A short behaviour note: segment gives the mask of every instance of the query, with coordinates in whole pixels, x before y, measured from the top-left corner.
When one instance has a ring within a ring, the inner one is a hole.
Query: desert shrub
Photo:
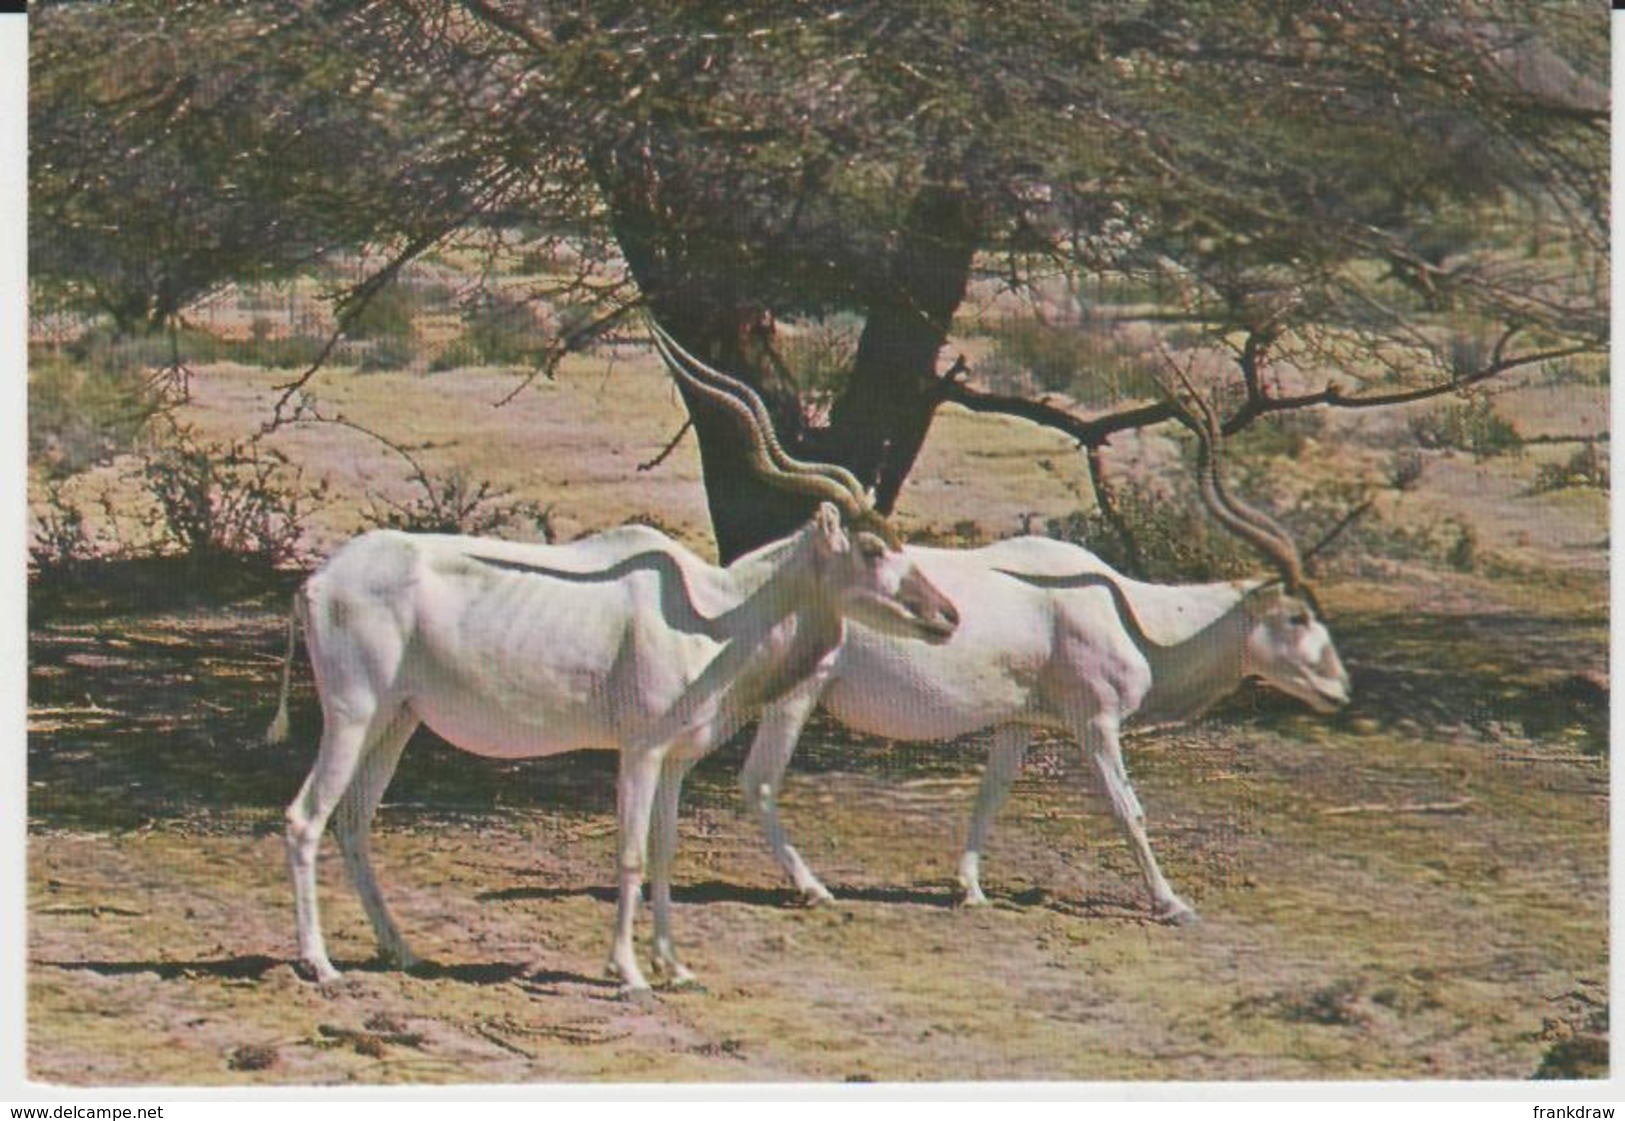
[[[164,330],[124,333],[110,327],[98,326],[84,332],[62,348],[61,352],[74,362],[104,374],[144,372],[149,381],[160,379],[164,374],[179,375],[192,367],[213,362],[238,359],[253,346],[254,340],[227,339],[197,327],[178,325]]]
[[[99,548],[90,531],[84,510],[65,496],[59,484],[54,483],[47,485],[44,509],[36,516],[36,525],[29,548],[30,574],[43,579],[72,575],[97,556]]]
[[[1046,534],[1085,545],[1119,570],[1143,579],[1165,582],[1194,582],[1260,575],[1273,572],[1266,557],[1218,523],[1194,494],[1136,480],[1112,483],[1113,518],[1099,508],[1046,522]],[[1240,489],[1261,512],[1272,514],[1293,537],[1311,575],[1331,557],[1370,551],[1376,522],[1370,483],[1356,478],[1325,480],[1293,494],[1289,516],[1283,515],[1255,496],[1271,493],[1263,478],[1270,471],[1266,460],[1235,463]],[[1430,555],[1441,558],[1443,546],[1433,543]]]
[[[282,337],[271,337],[257,334],[253,339],[238,344],[235,357],[246,364],[257,365],[275,369],[301,369],[310,367],[322,353],[328,340],[309,335],[293,335]]]
[[[444,280],[426,277],[411,280],[406,286],[406,290],[412,303],[418,312],[444,312],[454,309],[457,297],[456,287]]]
[[[910,544],[952,548],[973,548],[986,544],[991,538],[974,518],[960,518],[945,527],[929,526],[909,532],[908,539]],[[1021,533],[1032,533],[1031,515],[1024,515],[1021,522]]]
[[[404,369],[416,359],[416,347],[410,339],[391,337],[382,337],[368,343],[360,350],[357,366],[358,373],[371,373]]]
[[[427,370],[431,373],[442,373],[454,370],[468,363],[469,356],[465,348],[457,341],[435,353],[428,361]]]
[[[1606,454],[1598,449],[1597,442],[1588,440],[1563,463],[1546,463],[1539,466],[1533,488],[1536,494],[1571,488],[1592,488],[1608,491],[1611,485],[1609,460]]]
[[[1306,451],[1311,443],[1322,438],[1326,428],[1326,413],[1316,410],[1298,409],[1265,415],[1230,440],[1231,454],[1252,457],[1283,456],[1290,459],[1297,459]]]
[[[1523,441],[1515,423],[1499,414],[1489,396],[1477,395],[1466,401],[1445,405],[1411,418],[1410,425],[1412,433],[1420,447],[1431,449],[1453,449],[1470,452],[1479,459],[1522,451]]]
[[[1104,405],[1129,396],[1154,396],[1159,392],[1155,379],[1140,357],[1101,331],[1075,326],[1053,326],[1033,318],[1010,318],[989,331],[995,341],[989,355],[979,365],[979,372],[994,386],[1005,391],[1022,391],[1028,378],[1039,391],[1067,393],[1085,404]]]
[[[568,275],[578,267],[577,253],[554,238],[546,238],[538,243],[528,246],[519,256],[514,266],[514,272],[521,276],[545,276]]]
[[[298,561],[303,522],[313,503],[325,498],[326,486],[302,486],[300,473],[281,453],[248,440],[226,444],[202,441],[186,426],[176,425],[168,439],[146,456],[138,475],[155,502],[155,511],[145,517],[156,550],[203,562],[232,561],[268,570]]]
[[[1077,330],[1054,328],[1035,319],[1016,318],[1007,320],[993,329],[994,346],[984,365],[985,371],[990,378],[1008,381],[1025,373],[1039,389],[1047,391],[1066,391],[1088,370],[1092,356],[1091,349]]]
[[[1399,561],[1436,567],[1457,566],[1458,570],[1470,571],[1476,563],[1476,541],[1470,529],[1454,518],[1436,518],[1424,521],[1389,517],[1374,508],[1339,538],[1338,555],[1351,558],[1357,563],[1368,561]]]
[[[657,514],[648,512],[639,512],[631,515],[625,519],[625,524],[646,526],[655,530],[676,541],[683,541],[688,534],[684,527]],[[584,529],[577,534],[577,539],[588,537],[596,530]]]
[[[1170,582],[1208,580],[1233,577],[1253,571],[1259,563],[1255,553],[1214,523],[1197,500],[1176,497],[1159,487],[1137,481],[1114,484],[1115,521],[1101,510],[1075,511],[1063,517],[1047,519],[1044,531],[1048,536],[1083,545],[1118,570],[1141,579]]]
[[[1451,568],[1464,573],[1472,572],[1477,564],[1477,545],[1476,534],[1471,525],[1464,522],[1452,520],[1449,524],[1455,528],[1455,536],[1446,551],[1445,559]]]
[[[1362,554],[1367,551],[1369,538],[1368,528],[1376,523],[1373,488],[1367,481],[1357,478],[1323,480],[1305,489],[1296,497],[1291,515],[1292,528],[1311,574],[1323,567],[1331,560],[1343,554]]]
[[[303,486],[300,473],[283,455],[249,440],[224,444],[200,440],[191,429],[177,425],[139,453],[139,463],[124,473],[124,481],[137,483],[139,494],[104,486],[94,516],[57,485],[47,485],[43,506],[36,511],[29,551],[31,581],[45,588],[128,562],[179,561],[188,576],[206,580],[230,573],[261,573],[302,563],[302,525],[315,503],[325,497],[326,486]]]
[[[76,473],[130,449],[165,402],[146,369],[122,362],[86,363],[59,353],[32,356],[29,371],[28,433],[30,457],[44,464],[49,474],[60,477]]]
[[[1569,357],[1548,362],[1544,367],[1546,384],[1561,387],[1593,385],[1607,387],[1610,383],[1611,372],[1609,362],[1605,359]]]
[[[1540,1039],[1550,1042],[1532,1078],[1538,1080],[1606,1079],[1610,1072],[1610,1009],[1606,1003],[1596,1004],[1598,998],[1577,989],[1572,996],[1582,1002],[1557,1015],[1545,1017]]]
[[[377,340],[384,339],[409,340],[413,338],[417,302],[409,289],[398,283],[390,283],[377,290],[346,323],[345,332],[350,338],[360,340]]]
[[[195,363],[211,361],[218,357],[219,341],[205,332],[178,328],[173,331],[155,331],[130,334],[105,326],[98,326],[84,332],[64,347],[63,352],[74,362],[102,373],[170,367],[176,362]]]
[[[442,475],[433,475],[415,466],[413,480],[419,491],[410,501],[399,503],[386,497],[371,495],[365,518],[367,525],[415,532],[478,535],[494,535],[524,527],[521,532],[531,533],[549,542],[554,539],[550,507],[527,500],[514,499],[509,492],[497,489],[487,480],[473,480],[466,472],[455,468]]]
[[[498,291],[478,290],[464,300],[460,309],[464,330],[449,351],[465,362],[481,362],[494,365],[532,365],[539,362],[545,350],[542,328],[525,299]]]
[[[1394,489],[1402,492],[1413,489],[1420,480],[1425,468],[1425,460],[1420,450],[1414,447],[1396,448],[1391,455],[1387,471],[1387,483]]]

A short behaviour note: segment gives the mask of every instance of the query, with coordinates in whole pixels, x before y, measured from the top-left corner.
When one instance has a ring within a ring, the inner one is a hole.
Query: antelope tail
[[[288,703],[291,681],[291,669],[295,652],[299,617],[296,599],[294,608],[289,612],[287,647],[283,664],[279,703],[275,714],[263,737],[263,742],[269,745],[281,744],[287,740],[290,725]]]

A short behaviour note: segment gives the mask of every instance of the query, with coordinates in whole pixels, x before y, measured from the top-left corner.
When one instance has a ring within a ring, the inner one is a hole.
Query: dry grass
[[[93,613],[37,622],[30,647],[29,1076],[68,1085],[777,1080],[1523,1079],[1562,1047],[1595,1054],[1608,995],[1608,758],[1596,750],[1597,712],[1577,707],[1565,683],[1607,678],[1606,513],[1591,499],[1530,496],[1531,460],[1431,467],[1395,517],[1466,516],[1502,568],[1471,576],[1396,564],[1383,579],[1329,581],[1323,592],[1357,689],[1354,707],[1330,722],[1248,693],[1202,727],[1131,742],[1128,756],[1164,868],[1207,919],[1182,931],[1147,923],[1136,869],[1082,771],[1058,743],[1037,751],[992,839],[984,878],[995,907],[974,913],[950,907],[952,868],[980,766],[977,744],[932,748],[868,742],[816,723],[794,766],[784,805],[793,837],[843,901],[831,910],[800,910],[736,801],[737,745],[700,766],[685,797],[677,930],[707,990],[665,994],[650,1011],[623,1002],[600,976],[612,909],[613,758],[598,753],[512,765],[468,758],[424,734],[408,753],[376,830],[380,873],[405,930],[433,966],[411,977],[375,969],[365,920],[330,851],[322,870],[327,931],[346,981],[323,989],[296,979],[279,815],[310,763],[317,718],[308,682],[300,681],[292,746],[260,747],[280,656],[282,594],[200,608],[108,595]],[[647,352],[577,360],[498,410],[514,379],[502,372],[323,374],[314,385],[324,409],[414,446],[434,470],[461,469],[552,508],[564,536],[649,514],[703,552],[708,540],[692,442],[651,472],[639,471],[681,425],[679,406]],[[904,528],[944,532],[967,520],[991,536],[1077,507],[1084,465],[1063,440],[1023,425],[946,411],[903,498]],[[331,475],[338,498],[315,524],[320,545],[352,532],[368,489],[408,495],[403,462],[356,431],[312,424],[274,438],[310,475]],[[199,369],[187,418],[220,439],[257,427],[285,374],[225,364]],[[1329,438],[1307,471],[1330,475],[1371,464],[1367,448]],[[1166,450],[1126,441],[1113,455],[1154,466]],[[1541,391],[1542,425],[1575,421],[1549,391]]]

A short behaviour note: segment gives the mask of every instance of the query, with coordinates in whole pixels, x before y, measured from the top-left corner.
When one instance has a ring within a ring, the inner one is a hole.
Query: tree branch
[[[1337,538],[1375,505],[1375,498],[1368,497],[1355,505],[1339,519],[1337,523],[1312,546],[1303,552],[1302,560],[1307,569],[1313,571],[1316,556],[1330,546]]]
[[[518,383],[514,388],[493,403],[496,408],[507,405],[545,373],[550,379],[564,357],[602,336],[630,312],[644,307],[642,300],[635,298],[563,334],[555,341],[546,345],[546,353]]]
[[[948,374],[938,380],[938,397],[974,412],[1006,415],[1028,420],[1073,438],[1081,448],[1104,446],[1118,432],[1153,426],[1176,416],[1167,402],[1153,402],[1094,417],[1082,417],[1050,402],[1048,397],[1034,398],[983,391],[967,385],[964,376],[969,370],[962,355]],[[1499,358],[1471,374],[1407,390],[1384,393],[1349,395],[1334,381],[1318,392],[1285,396],[1253,395],[1220,427],[1226,437],[1243,430],[1261,416],[1315,406],[1348,409],[1373,408],[1407,404],[1457,392],[1520,367],[1594,352],[1592,346],[1576,345]]]
[[[1081,417],[1051,403],[1047,397],[1035,399],[1016,395],[998,394],[972,388],[961,377],[939,379],[938,393],[941,400],[956,404],[970,411],[1014,416],[1060,432],[1072,438],[1082,447],[1096,447],[1106,444],[1113,433],[1153,425],[1172,418],[1174,414],[1166,403],[1157,402],[1094,418]],[[962,357],[955,367],[965,369]]]
[[[645,472],[652,470],[661,464],[674,452],[693,425],[693,420],[690,416],[684,422],[677,432],[657,455],[649,460],[636,464],[636,471]]]

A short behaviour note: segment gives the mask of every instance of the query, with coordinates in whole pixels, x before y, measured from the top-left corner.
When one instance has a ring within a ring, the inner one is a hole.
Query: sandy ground
[[[1487,509],[1513,508],[1535,559],[1569,575],[1549,583],[1446,577],[1330,582],[1323,593],[1358,694],[1352,709],[1328,721],[1249,693],[1198,727],[1136,739],[1127,754],[1164,871],[1206,920],[1183,930],[1150,923],[1135,866],[1080,765],[1058,742],[1034,754],[983,862],[991,909],[955,908],[951,876],[981,765],[979,743],[936,747],[866,742],[819,722],[799,752],[783,804],[794,839],[840,899],[832,908],[800,908],[738,804],[736,744],[700,767],[684,799],[676,928],[704,991],[663,992],[651,1008],[626,1002],[602,975],[613,909],[613,756],[597,754],[506,765],[466,757],[420,733],[384,803],[374,841],[384,889],[427,969],[405,976],[371,964],[372,939],[330,843],[322,870],[326,931],[344,980],[318,987],[294,975],[292,902],[281,857],[281,811],[309,767],[319,717],[307,676],[299,678],[293,742],[273,749],[256,742],[274,702],[284,594],[206,605],[173,588],[117,596],[106,614],[40,617],[31,631],[27,1070],[31,1079],[68,1086],[637,1081],[1520,1079],[1574,1054],[1606,1064],[1608,943],[1606,696],[1606,585],[1559,561],[1563,549],[1607,556],[1597,510],[1540,505],[1491,469]],[[394,418],[396,438],[435,444],[425,455],[507,465],[501,482],[553,501],[560,526],[615,522],[640,506],[700,543],[704,524],[691,445],[653,473],[635,472],[678,427],[678,411],[638,408],[610,376],[645,377],[629,368],[561,381],[492,414],[509,381],[380,374],[322,387],[325,402],[368,424]],[[945,415],[904,505],[914,527],[972,517],[991,533],[1013,529],[1009,493],[1034,512],[1069,509],[1082,464],[1047,435]],[[303,428],[285,436],[290,454],[337,475],[399,486],[400,462],[362,438]],[[224,367],[197,382],[196,422],[222,434],[266,402],[274,376]],[[503,418],[477,446],[455,436],[480,416]],[[354,514],[333,509],[321,533],[349,533]]]
[[[371,966],[371,934],[331,852],[322,872],[329,943],[347,978],[324,988],[299,980],[292,967],[292,919],[274,798],[295,788],[314,727],[304,713],[305,745],[276,750],[235,742],[240,715],[215,713],[196,687],[167,695],[185,699],[161,761],[103,759],[91,769],[124,795],[120,827],[95,827],[93,788],[39,801],[29,845],[30,1076],[81,1085],[601,1080],[1500,1079],[1530,1076],[1554,1044],[1592,1028],[1606,1000],[1607,774],[1600,762],[1541,743],[1308,729],[1308,719],[1273,710],[1135,744],[1131,761],[1166,871],[1206,917],[1181,930],[1149,923],[1134,867],[1084,778],[1057,747],[1034,760],[987,854],[988,910],[954,908],[950,873],[977,773],[976,753],[854,744],[830,727],[817,728],[785,798],[792,833],[841,899],[833,908],[800,909],[736,805],[732,754],[714,759],[694,779],[684,820],[676,928],[704,992],[665,992],[650,1010],[626,1002],[601,974],[613,908],[612,759],[599,755],[503,767],[461,757],[433,741],[416,744],[381,816],[376,855],[392,904],[429,968],[408,976]],[[52,763],[36,769],[50,785],[63,777]]]

